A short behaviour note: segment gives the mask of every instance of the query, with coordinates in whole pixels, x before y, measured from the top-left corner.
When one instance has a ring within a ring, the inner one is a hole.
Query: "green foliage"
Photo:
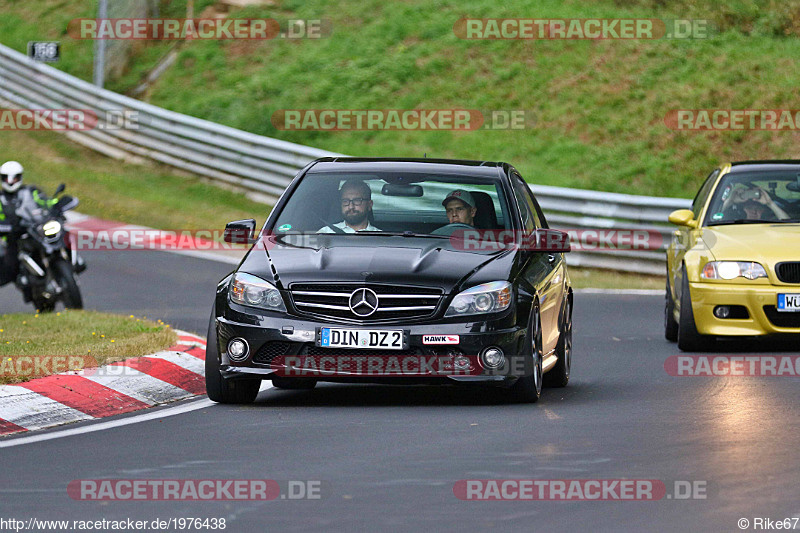
[[[252,41],[196,41],[182,44],[178,59],[147,96],[153,104],[254,132],[346,154],[368,156],[430,156],[512,161],[530,182],[631,193],[691,197],[708,171],[720,161],[730,160],[797,157],[796,134],[788,132],[681,132],[668,129],[663,119],[670,110],[703,108],[748,109],[796,109],[796,88],[799,84],[797,32],[800,27],[800,0],[777,1],[735,0],[600,0],[590,4],[577,0],[510,1],[499,3],[488,0],[385,2],[381,1],[283,0],[278,7],[249,7],[233,16],[329,20],[333,34],[323,39]],[[524,130],[459,132],[428,131],[309,132],[276,130],[269,118],[281,109],[337,109],[460,108],[491,110],[525,109],[535,115],[535,126]],[[457,39],[452,27],[459,18],[468,17],[704,19],[718,29],[708,38],[677,40],[601,40],[480,41]],[[29,3],[11,2],[0,25],[4,41],[26,42],[37,23],[30,21],[6,35]],[[144,72],[159,56],[146,47],[137,51],[132,72]],[[59,67],[86,78],[90,60],[67,60]],[[129,75],[111,83],[118,92],[128,90],[138,76]],[[50,5],[75,3],[46,1],[34,4]]]

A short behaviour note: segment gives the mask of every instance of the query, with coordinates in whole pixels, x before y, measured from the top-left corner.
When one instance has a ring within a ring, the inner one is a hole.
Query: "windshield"
[[[775,171],[739,173],[731,173],[723,177],[716,189],[706,214],[705,225],[709,226],[730,224],[800,222],[800,171]]]
[[[511,229],[508,202],[498,179],[451,175],[433,175],[417,173],[309,173],[304,177],[279,214],[272,230],[276,234],[288,233],[389,234],[403,234],[449,236],[459,229],[469,228],[498,230]]]

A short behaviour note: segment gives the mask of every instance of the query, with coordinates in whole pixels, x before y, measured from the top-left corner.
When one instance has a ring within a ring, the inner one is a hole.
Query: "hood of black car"
[[[460,282],[497,257],[509,254],[509,250],[468,251],[455,248],[448,239],[394,236],[329,235],[319,234],[294,238],[273,237],[263,240],[262,253],[251,253],[239,269],[257,275],[262,271],[270,275],[264,279],[274,279],[280,288],[285,289],[292,283],[325,282],[351,282],[390,283],[441,288],[448,294],[455,289],[460,290]],[[272,265],[263,265],[265,259]]]

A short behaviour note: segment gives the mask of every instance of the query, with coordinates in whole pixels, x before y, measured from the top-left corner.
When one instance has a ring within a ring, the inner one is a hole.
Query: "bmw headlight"
[[[60,223],[55,220],[51,220],[46,223],[42,226],[42,230],[45,236],[51,237],[57,235],[61,231],[62,227]]]
[[[231,282],[229,293],[232,301],[243,305],[277,311],[286,311],[285,305],[278,289],[270,283],[253,275],[245,273],[237,272]]]
[[[496,281],[475,286],[460,293],[453,299],[444,316],[458,316],[491,313],[502,311],[508,308],[511,304],[512,294],[511,284],[506,281]]]
[[[750,280],[767,277],[767,273],[762,265],[756,262],[746,261],[713,261],[706,264],[701,273],[701,278],[715,280],[719,279],[726,280],[731,280],[740,277]]]

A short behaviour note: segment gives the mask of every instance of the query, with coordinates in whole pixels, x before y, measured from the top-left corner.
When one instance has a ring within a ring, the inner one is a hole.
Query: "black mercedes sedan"
[[[536,402],[544,385],[562,387],[568,384],[571,366],[573,293],[563,253],[570,249],[567,233],[549,228],[539,204],[519,172],[508,163],[428,159],[372,159],[336,157],[316,160],[301,170],[278,201],[258,236],[254,219],[228,223],[225,238],[232,243],[244,238],[254,243],[235,271],[219,282],[209,324],[206,364],[206,388],[210,400],[225,403],[252,403],[264,378],[280,389],[311,389],[318,381],[441,384],[472,383],[502,387],[511,401]]]

